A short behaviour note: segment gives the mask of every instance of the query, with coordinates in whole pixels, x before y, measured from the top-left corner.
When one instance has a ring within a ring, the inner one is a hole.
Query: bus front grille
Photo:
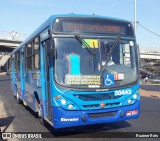
[[[94,104],[92,105],[83,105],[84,108],[88,109],[92,108],[95,109],[96,108],[101,109],[100,104]],[[117,103],[109,103],[105,104],[105,105],[104,109],[105,108],[115,107],[120,105],[120,102],[115,102]]]
[[[114,111],[112,112],[98,113],[90,113],[88,114],[90,118],[105,118],[112,117],[116,115],[117,111]]]
[[[122,96],[116,96],[115,97],[114,92],[110,93],[104,94],[73,94],[74,97],[75,95],[75,97],[80,99],[84,101],[95,101],[110,100],[114,100],[119,98]]]

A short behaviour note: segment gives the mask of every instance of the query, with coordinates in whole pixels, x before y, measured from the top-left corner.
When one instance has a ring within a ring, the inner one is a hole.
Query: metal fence
[[[25,40],[28,35],[29,34],[23,34],[13,31],[9,32],[5,31],[0,31],[0,39],[3,40],[10,40],[17,41],[21,41]]]

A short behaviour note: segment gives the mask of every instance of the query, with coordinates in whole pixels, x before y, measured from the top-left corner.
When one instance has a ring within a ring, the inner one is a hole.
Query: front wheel
[[[44,118],[42,116],[42,105],[41,104],[37,102],[37,113],[39,120],[40,124],[44,126],[45,124]]]

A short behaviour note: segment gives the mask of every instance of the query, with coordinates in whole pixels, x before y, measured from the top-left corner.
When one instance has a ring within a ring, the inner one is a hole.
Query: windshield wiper
[[[94,70],[93,75],[95,73],[96,67],[96,57],[95,46],[93,51],[90,46],[89,46],[87,42],[78,35],[75,35],[75,37],[83,46],[84,44],[84,48],[93,56],[94,66]]]
[[[111,57],[111,55],[114,50],[119,42],[121,38],[121,36],[118,36],[114,42],[111,46],[110,48],[109,46],[109,49],[106,53],[106,62],[104,66],[101,70],[103,71],[107,65],[110,60],[112,60]],[[106,45],[105,48],[107,48]]]
[[[95,50],[92,50],[90,46],[89,46],[87,42],[78,35],[75,35],[76,39],[83,45],[84,45],[84,48],[88,50],[88,52],[92,55],[96,55]]]
[[[118,36],[114,43],[112,45],[107,53],[107,56],[111,56],[111,55],[113,51],[117,45],[121,38],[121,36]]]

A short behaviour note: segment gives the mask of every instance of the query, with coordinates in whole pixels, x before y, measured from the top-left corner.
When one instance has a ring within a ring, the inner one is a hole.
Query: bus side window
[[[17,53],[15,53],[14,56],[14,69],[16,73],[17,70]]]
[[[20,69],[20,51],[19,51],[15,53],[15,70],[17,73]]]
[[[35,38],[35,40],[33,42],[33,69],[38,70],[40,69],[40,48],[39,37]]]
[[[20,49],[17,54],[17,71],[20,71]]]
[[[15,70],[17,73],[17,57],[18,55],[16,51],[15,56]]]
[[[26,70],[30,71],[31,69],[32,71],[32,45],[30,42],[26,47]]]

